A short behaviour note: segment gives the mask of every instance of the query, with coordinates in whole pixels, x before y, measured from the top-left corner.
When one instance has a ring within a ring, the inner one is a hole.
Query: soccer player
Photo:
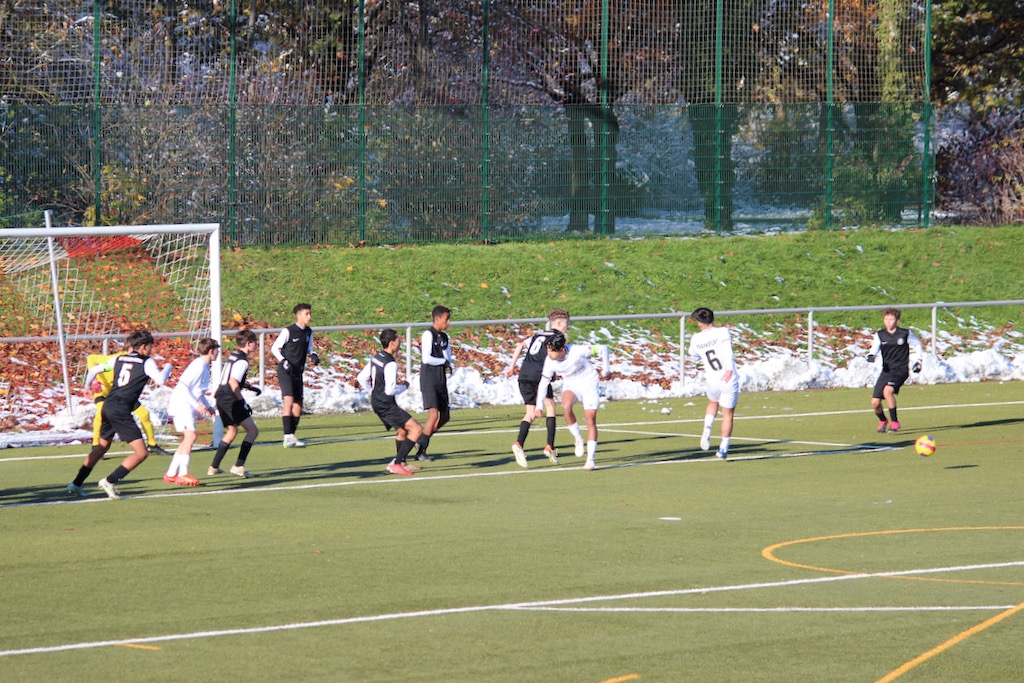
[[[421,425],[407,412],[398,406],[395,397],[408,389],[408,383],[397,384],[398,365],[394,355],[397,351],[401,342],[397,332],[389,328],[382,331],[379,338],[382,349],[376,353],[358,375],[357,380],[364,391],[370,393],[370,403],[375,413],[381,420],[387,430],[396,429],[396,455],[386,467],[388,473],[404,476],[411,476],[418,468],[407,464],[407,458],[422,431]]]
[[[93,435],[92,446],[99,444],[101,420],[101,404],[111,390],[113,381],[113,366],[117,357],[132,350],[127,348],[123,351],[114,355],[91,354],[87,355],[87,366],[88,372],[84,386],[93,393],[93,400],[97,407],[93,425]],[[158,445],[155,439],[155,432],[148,409],[139,402],[133,411],[141,426],[146,440],[148,450],[150,454],[171,455],[167,451]]]
[[[574,439],[576,457],[581,457],[586,453],[587,457],[584,467],[587,471],[595,469],[595,460],[598,433],[596,416],[599,405],[599,384],[600,376],[590,360],[592,356],[602,356],[604,374],[608,374],[609,359],[607,346],[580,344],[567,344],[563,333],[556,331],[546,342],[547,352],[536,394],[538,400],[534,407],[535,418],[542,415],[543,398],[556,374],[560,375],[563,380],[562,409],[567,426]],[[574,404],[582,402],[588,431],[585,445],[574,412]]]
[[[709,450],[713,423],[720,407],[722,412],[721,441],[715,456],[723,460],[727,458],[733,426],[735,408],[738,402],[739,382],[731,341],[730,328],[714,326],[714,313],[709,308],[701,307],[693,311],[690,317],[700,329],[691,339],[688,356],[694,362],[703,362],[708,401],[700,444],[701,450]]]
[[[271,352],[278,362],[277,371],[282,397],[283,444],[285,448],[298,448],[305,447],[305,442],[298,440],[295,433],[301,417],[304,390],[303,377],[307,356],[314,365],[319,365],[320,359],[318,355],[313,349],[313,331],[309,326],[311,319],[311,305],[307,303],[299,303],[293,309],[295,323],[283,329],[271,347]]]
[[[196,413],[212,418],[215,414],[215,408],[211,406],[206,397],[211,378],[211,364],[219,354],[220,345],[213,338],[202,338],[197,345],[198,357],[192,360],[180,377],[171,394],[168,404],[167,410],[176,430],[182,434],[182,439],[163,478],[163,482],[184,486],[199,486],[199,480],[188,473],[191,451],[196,439]]]
[[[129,334],[126,344],[132,351],[116,358],[113,367],[113,386],[101,406],[100,442],[91,449],[73,482],[67,485],[68,492],[86,498],[82,485],[94,467],[109,449],[115,435],[130,446],[133,453],[122,460],[121,464],[109,475],[97,483],[111,500],[121,497],[115,485],[148,457],[148,451],[144,438],[132,415],[141,394],[151,379],[158,385],[165,384],[173,368],[169,363],[161,370],[150,356],[155,343],[153,336],[148,330],[140,329]]]
[[[564,309],[552,309],[548,314],[548,325],[546,329],[537,332],[528,339],[520,341],[516,346],[509,365],[502,373],[506,379],[513,374],[518,358],[523,354],[523,362],[519,372],[518,383],[521,395],[526,406],[526,412],[520,424],[517,441],[512,444],[512,450],[518,465],[526,469],[528,464],[523,447],[536,414],[533,407],[538,403],[537,389],[547,354],[546,343],[555,332],[566,333],[569,322],[569,315]],[[554,464],[558,463],[558,453],[554,446],[556,428],[555,407],[552,388],[549,383],[546,394],[543,398],[546,414],[547,441],[543,452]]]
[[[252,474],[245,466],[247,458],[259,431],[252,416],[252,412],[241,392],[245,389],[253,389],[245,382],[249,365],[248,356],[256,350],[258,344],[256,334],[250,330],[240,330],[236,336],[236,350],[229,355],[222,367],[219,385],[215,393],[215,400],[224,428],[224,433],[208,472],[208,477],[222,473],[220,465],[238,431],[238,426],[242,426],[246,433],[241,444],[235,465],[230,468],[230,473],[243,478],[252,478]]]
[[[898,432],[901,426],[898,420],[896,396],[904,382],[908,379],[911,367],[914,373],[918,373],[922,370],[921,354],[922,346],[920,340],[909,330],[898,326],[902,311],[895,308],[887,308],[882,311],[884,327],[875,333],[867,359],[868,363],[874,363],[876,356],[881,355],[882,370],[875,384],[871,404],[878,421],[877,433]],[[887,402],[890,417],[887,422],[881,403],[883,399]]]
[[[417,458],[422,461],[432,460],[427,451],[431,436],[445,425],[450,420],[450,409],[447,376],[452,370],[453,361],[450,346],[449,338],[445,331],[450,325],[451,310],[439,304],[432,309],[432,326],[423,332],[420,342],[421,358],[420,386],[423,406],[429,415],[417,440]]]

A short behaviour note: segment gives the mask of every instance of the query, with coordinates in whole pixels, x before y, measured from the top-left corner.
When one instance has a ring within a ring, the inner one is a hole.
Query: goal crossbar
[[[216,223],[206,224],[170,225],[105,226],[95,227],[64,227],[42,228],[8,228],[0,229],[0,238],[41,239],[48,237],[112,236],[159,234],[219,233],[220,225]],[[219,239],[217,243],[219,248]]]
[[[46,211],[46,228],[0,228],[0,245],[5,245],[0,255],[7,254],[6,245],[21,241],[40,244],[42,251],[31,252],[23,265],[19,265],[16,254],[11,258],[0,258],[0,274],[12,277],[21,277],[26,271],[47,265],[51,275],[49,283],[38,279],[40,291],[49,290],[52,297],[52,307],[57,329],[56,335],[60,350],[65,396],[69,411],[73,410],[70,395],[66,341],[73,336],[63,326],[63,313],[62,290],[64,285],[81,282],[79,278],[61,280],[56,263],[71,256],[62,249],[57,254],[55,239],[77,238],[134,237],[144,240],[166,236],[192,235],[205,237],[207,252],[206,276],[209,280],[209,335],[219,341],[222,336],[220,262],[220,224],[214,223],[141,225],[121,226],[75,226],[55,227],[50,224],[50,212]],[[34,340],[53,339],[51,335],[41,335]],[[194,324],[190,324],[190,332],[198,332]],[[196,310],[189,305],[189,309],[198,314],[202,309]],[[88,249],[93,247],[87,243],[84,248]],[[202,318],[192,318],[193,323]],[[40,309],[50,308],[44,305]]]

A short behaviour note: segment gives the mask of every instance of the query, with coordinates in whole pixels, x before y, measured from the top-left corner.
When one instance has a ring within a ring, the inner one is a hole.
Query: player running
[[[574,439],[576,457],[588,456],[583,469],[594,470],[598,432],[596,415],[599,405],[599,385],[600,375],[589,359],[593,356],[601,356],[603,373],[607,375],[609,371],[609,357],[607,347],[600,345],[578,344],[567,344],[564,334],[556,332],[546,341],[547,353],[536,394],[540,400],[534,407],[535,418],[542,415],[543,398],[556,374],[562,376],[563,382],[562,407],[567,426]],[[574,412],[574,404],[582,402],[588,431],[587,440],[585,444]]]
[[[123,459],[120,465],[109,475],[97,483],[110,499],[121,498],[116,484],[148,457],[148,451],[144,438],[132,414],[141,394],[151,379],[158,385],[165,384],[173,368],[169,363],[161,370],[150,356],[155,343],[153,335],[147,330],[139,329],[129,334],[126,344],[132,350],[128,353],[117,357],[113,367],[113,385],[106,399],[102,402],[101,413],[100,439],[87,456],[74,480],[66,486],[69,493],[83,497],[87,496],[82,487],[84,482],[100,459],[107,453],[115,435],[131,447],[133,453]]]
[[[217,341],[211,338],[202,338],[197,345],[197,358],[193,359],[185,369],[171,393],[167,408],[168,415],[171,419],[176,430],[182,434],[182,439],[163,478],[163,482],[183,486],[198,486],[200,481],[188,472],[192,448],[197,438],[196,421],[197,413],[211,418],[215,416],[216,410],[206,398],[211,378],[211,364],[220,354],[220,346]]]
[[[526,406],[526,411],[519,428],[518,437],[511,447],[517,464],[524,468],[528,467],[524,447],[531,425],[537,416],[533,407],[538,403],[537,390],[547,353],[546,342],[557,332],[565,335],[569,322],[569,315],[564,309],[552,309],[548,314],[548,328],[537,332],[528,339],[520,341],[516,346],[509,365],[502,373],[506,379],[513,375],[518,358],[523,354],[523,362],[519,372],[518,383],[520,393]],[[556,430],[555,408],[552,389],[549,383],[546,395],[542,397],[546,413],[547,441],[543,452],[554,464],[558,463],[558,453],[554,445]]]
[[[884,327],[875,333],[867,359],[868,363],[874,363],[876,356],[881,355],[882,370],[875,384],[871,404],[878,421],[877,433],[898,432],[901,426],[898,420],[896,395],[909,376],[910,370],[919,374],[922,368],[921,355],[922,345],[918,337],[909,330],[897,326],[901,316],[901,311],[895,308],[887,308],[882,311]],[[881,403],[884,398],[889,409],[890,418],[887,422]]]
[[[420,468],[407,464],[407,458],[422,431],[420,424],[407,412],[397,405],[395,397],[409,389],[407,383],[399,384],[397,380],[398,372],[398,365],[394,355],[402,342],[394,329],[387,328],[381,332],[379,339],[382,348],[371,359],[358,375],[357,380],[364,391],[370,394],[370,405],[387,430],[396,429],[396,455],[385,468],[388,473],[404,476],[410,476]]]
[[[88,390],[92,392],[96,410],[93,426],[92,446],[99,444],[101,420],[101,405],[109,393],[113,385],[113,369],[116,358],[129,352],[131,348],[127,348],[123,351],[113,355],[91,354],[87,356],[87,373],[85,384]],[[155,432],[148,409],[139,402],[134,408],[133,413],[137,418],[145,437],[149,454],[170,455],[165,449],[158,445],[155,438]]]
[[[219,385],[216,390],[214,396],[219,414],[224,427],[224,433],[207,473],[208,477],[223,473],[220,465],[238,432],[238,426],[242,427],[246,433],[240,445],[235,465],[230,468],[230,473],[243,478],[250,478],[254,475],[246,467],[247,458],[260,431],[252,416],[252,411],[242,394],[242,389],[256,391],[246,380],[249,364],[248,357],[258,349],[258,341],[255,333],[246,329],[238,332],[235,338],[236,348],[223,363]]]

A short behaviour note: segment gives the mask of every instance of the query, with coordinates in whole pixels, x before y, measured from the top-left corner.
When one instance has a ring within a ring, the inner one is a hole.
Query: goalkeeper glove
[[[875,355],[870,353],[867,357],[867,362],[870,363],[874,363],[875,359]]]
[[[310,358],[314,366],[318,366],[320,363],[320,359],[319,355],[315,352],[314,352],[310,354]]]
[[[287,359],[283,359],[280,364],[280,367],[285,371],[289,373],[291,369],[291,365]]]
[[[913,365],[912,369],[914,373],[920,373],[922,369],[922,365],[920,361],[916,361]]]

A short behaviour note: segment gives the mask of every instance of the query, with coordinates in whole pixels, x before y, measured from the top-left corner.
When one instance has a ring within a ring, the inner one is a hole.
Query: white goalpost
[[[71,395],[72,378],[85,361],[68,352],[68,342],[92,343],[126,335],[133,328],[146,325],[156,333],[190,337],[190,341],[207,336],[221,340],[220,224],[54,227],[46,211],[46,228],[0,228],[0,301],[6,314],[0,324],[0,341],[11,344],[56,343],[59,351],[64,397],[69,413],[74,410]]]

